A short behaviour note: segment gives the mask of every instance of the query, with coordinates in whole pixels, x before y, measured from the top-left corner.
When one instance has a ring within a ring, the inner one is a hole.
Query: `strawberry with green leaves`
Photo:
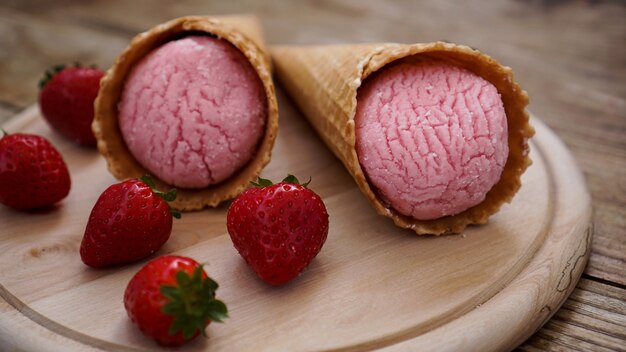
[[[124,296],[124,305],[130,319],[138,326],[142,333],[154,339],[160,344],[166,346],[178,346],[204,333],[207,326],[211,321],[221,322],[228,317],[226,304],[214,297],[218,284],[207,276],[201,265],[191,258],[173,255],[165,255],[152,260],[136,273],[127,286]]]
[[[77,64],[68,68],[64,65],[57,65],[46,71],[45,76],[39,82],[40,91],[38,100],[42,115],[52,128],[67,138],[82,145],[95,146],[96,142],[91,126],[94,116],[94,102],[98,94],[101,78],[105,75],[103,71],[93,66],[88,67]]]
[[[47,207],[53,205],[67,196],[71,187],[70,175],[66,164],[63,158],[56,148],[45,138],[37,135],[20,133],[8,134],[0,130],[0,203],[18,210],[28,210]]]
[[[102,193],[93,208],[89,218],[80,248],[81,259],[86,265],[98,268],[122,264],[140,260],[158,251],[169,238],[172,230],[172,217],[180,218],[180,212],[170,207],[168,203],[176,199],[176,190],[173,189],[166,193],[157,190],[153,181],[148,175],[137,179],[131,179],[111,186]]]
[[[329,227],[328,214],[323,201],[318,195],[307,187],[309,183],[300,184],[296,176],[290,175],[281,182],[276,184],[261,178],[253,186],[239,195],[229,207],[227,215],[227,228],[234,245],[246,262],[261,279],[272,285],[281,285],[291,280],[307,267],[314,257],[318,254],[326,240]]]

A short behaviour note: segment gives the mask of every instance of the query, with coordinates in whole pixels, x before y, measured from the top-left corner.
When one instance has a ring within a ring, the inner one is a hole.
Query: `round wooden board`
[[[280,130],[272,161],[262,176],[278,180],[289,171],[302,178],[314,177],[310,187],[324,197],[330,216],[330,232],[324,248],[299,278],[282,287],[271,287],[258,280],[234,249],[226,231],[225,216],[228,205],[184,215],[182,220],[176,221],[170,240],[158,254],[173,253],[189,256],[206,264],[206,271],[221,284],[217,295],[229,305],[230,317],[225,324],[211,324],[207,330],[209,339],[199,338],[180,349],[189,351],[362,350],[385,348],[392,350],[476,351],[509,350],[523,341],[551,317],[575,286],[588,257],[592,233],[590,225],[590,199],[581,173],[561,141],[538,119],[532,118],[538,133],[531,143],[533,164],[523,177],[523,187],[512,203],[493,216],[487,225],[469,227],[463,234],[438,237],[420,237],[395,227],[390,220],[376,215],[340,163],[332,155],[282,94]],[[74,146],[51,132],[40,116],[36,107],[31,107],[4,127],[9,132],[25,131],[44,135],[56,145],[68,163],[73,180],[71,195],[50,211],[34,213],[16,212],[0,205],[0,303],[0,349],[80,351],[95,349],[120,350],[157,350],[158,346],[139,332],[125,315],[122,299],[127,280],[147,261],[114,269],[96,270],[85,267],[77,254],[88,216],[100,192],[116,181],[106,170],[104,159],[95,151]]]

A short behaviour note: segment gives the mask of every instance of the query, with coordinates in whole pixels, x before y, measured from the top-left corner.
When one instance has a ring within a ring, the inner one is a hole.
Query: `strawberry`
[[[138,261],[156,252],[169,238],[172,228],[172,216],[180,218],[180,213],[169,206],[167,202],[175,200],[177,191],[173,189],[166,193],[158,191],[150,177],[144,176],[140,180],[132,179],[111,186],[102,193],[93,208],[89,218],[80,248],[81,259],[86,265],[98,268]]]
[[[327,237],[329,227],[327,210],[321,198],[307,187],[308,183],[300,184],[295,176],[290,175],[281,182],[273,185],[269,180],[260,178],[253,188],[249,188],[238,196],[229,207],[227,215],[227,227],[234,246],[246,262],[261,279],[272,285],[281,285],[296,277],[301,271],[305,269],[321,249]]]
[[[49,206],[59,201],[68,195],[71,185],[70,175],[66,164],[57,149],[46,139],[37,135],[19,133],[8,135],[3,130],[0,142],[0,203],[18,210],[24,210],[40,208]]]
[[[39,102],[41,113],[51,127],[64,136],[82,145],[95,146],[96,142],[91,126],[94,116],[94,101],[98,93],[100,81],[104,74],[103,70],[93,67],[85,67],[78,65],[71,67],[66,67],[62,65],[57,65],[47,71],[43,79],[39,83],[40,90],[39,97]]]
[[[136,273],[128,284],[124,296],[124,305],[129,317],[145,335],[154,338],[160,345],[171,346],[178,346],[194,338],[204,331],[207,325],[212,321],[221,322],[228,317],[226,304],[219,300],[215,299],[215,292],[219,285],[207,276],[201,265],[191,258],[173,255],[165,255],[152,260]]]

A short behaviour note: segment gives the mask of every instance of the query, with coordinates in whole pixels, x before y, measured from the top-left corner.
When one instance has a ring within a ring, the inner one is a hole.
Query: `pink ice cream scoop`
[[[162,45],[143,58],[127,78],[119,106],[119,124],[124,139],[131,153],[149,172],[171,185],[184,188],[203,188],[220,182],[231,176],[251,159],[263,134],[267,113],[267,102],[262,82],[244,55],[227,41],[207,36],[188,36]]]
[[[502,101],[498,92],[492,84],[466,69],[438,62],[422,62],[418,63],[402,63],[387,68],[368,78],[358,92],[356,117],[356,148],[359,160],[370,182],[383,201],[401,213],[419,220],[429,220],[459,213],[482,202],[489,191],[499,180],[507,159],[508,147],[507,121]]]

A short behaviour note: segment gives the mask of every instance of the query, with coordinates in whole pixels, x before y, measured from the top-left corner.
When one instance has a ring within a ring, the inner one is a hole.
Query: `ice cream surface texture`
[[[244,55],[227,41],[209,36],[189,36],[170,41],[152,51],[141,60],[128,76],[119,104],[119,124],[125,143],[138,162],[160,179],[176,187],[189,188],[202,188],[224,181],[248,162],[253,156],[263,134],[267,116],[267,103],[263,85],[256,72]]]
[[[360,164],[382,200],[401,213],[419,220],[429,220],[459,213],[482,202],[489,191],[499,180],[507,160],[508,150],[507,119],[501,98],[496,88],[486,80],[465,69],[437,61],[405,62],[392,65],[367,78],[358,91],[356,117],[356,148]]]

